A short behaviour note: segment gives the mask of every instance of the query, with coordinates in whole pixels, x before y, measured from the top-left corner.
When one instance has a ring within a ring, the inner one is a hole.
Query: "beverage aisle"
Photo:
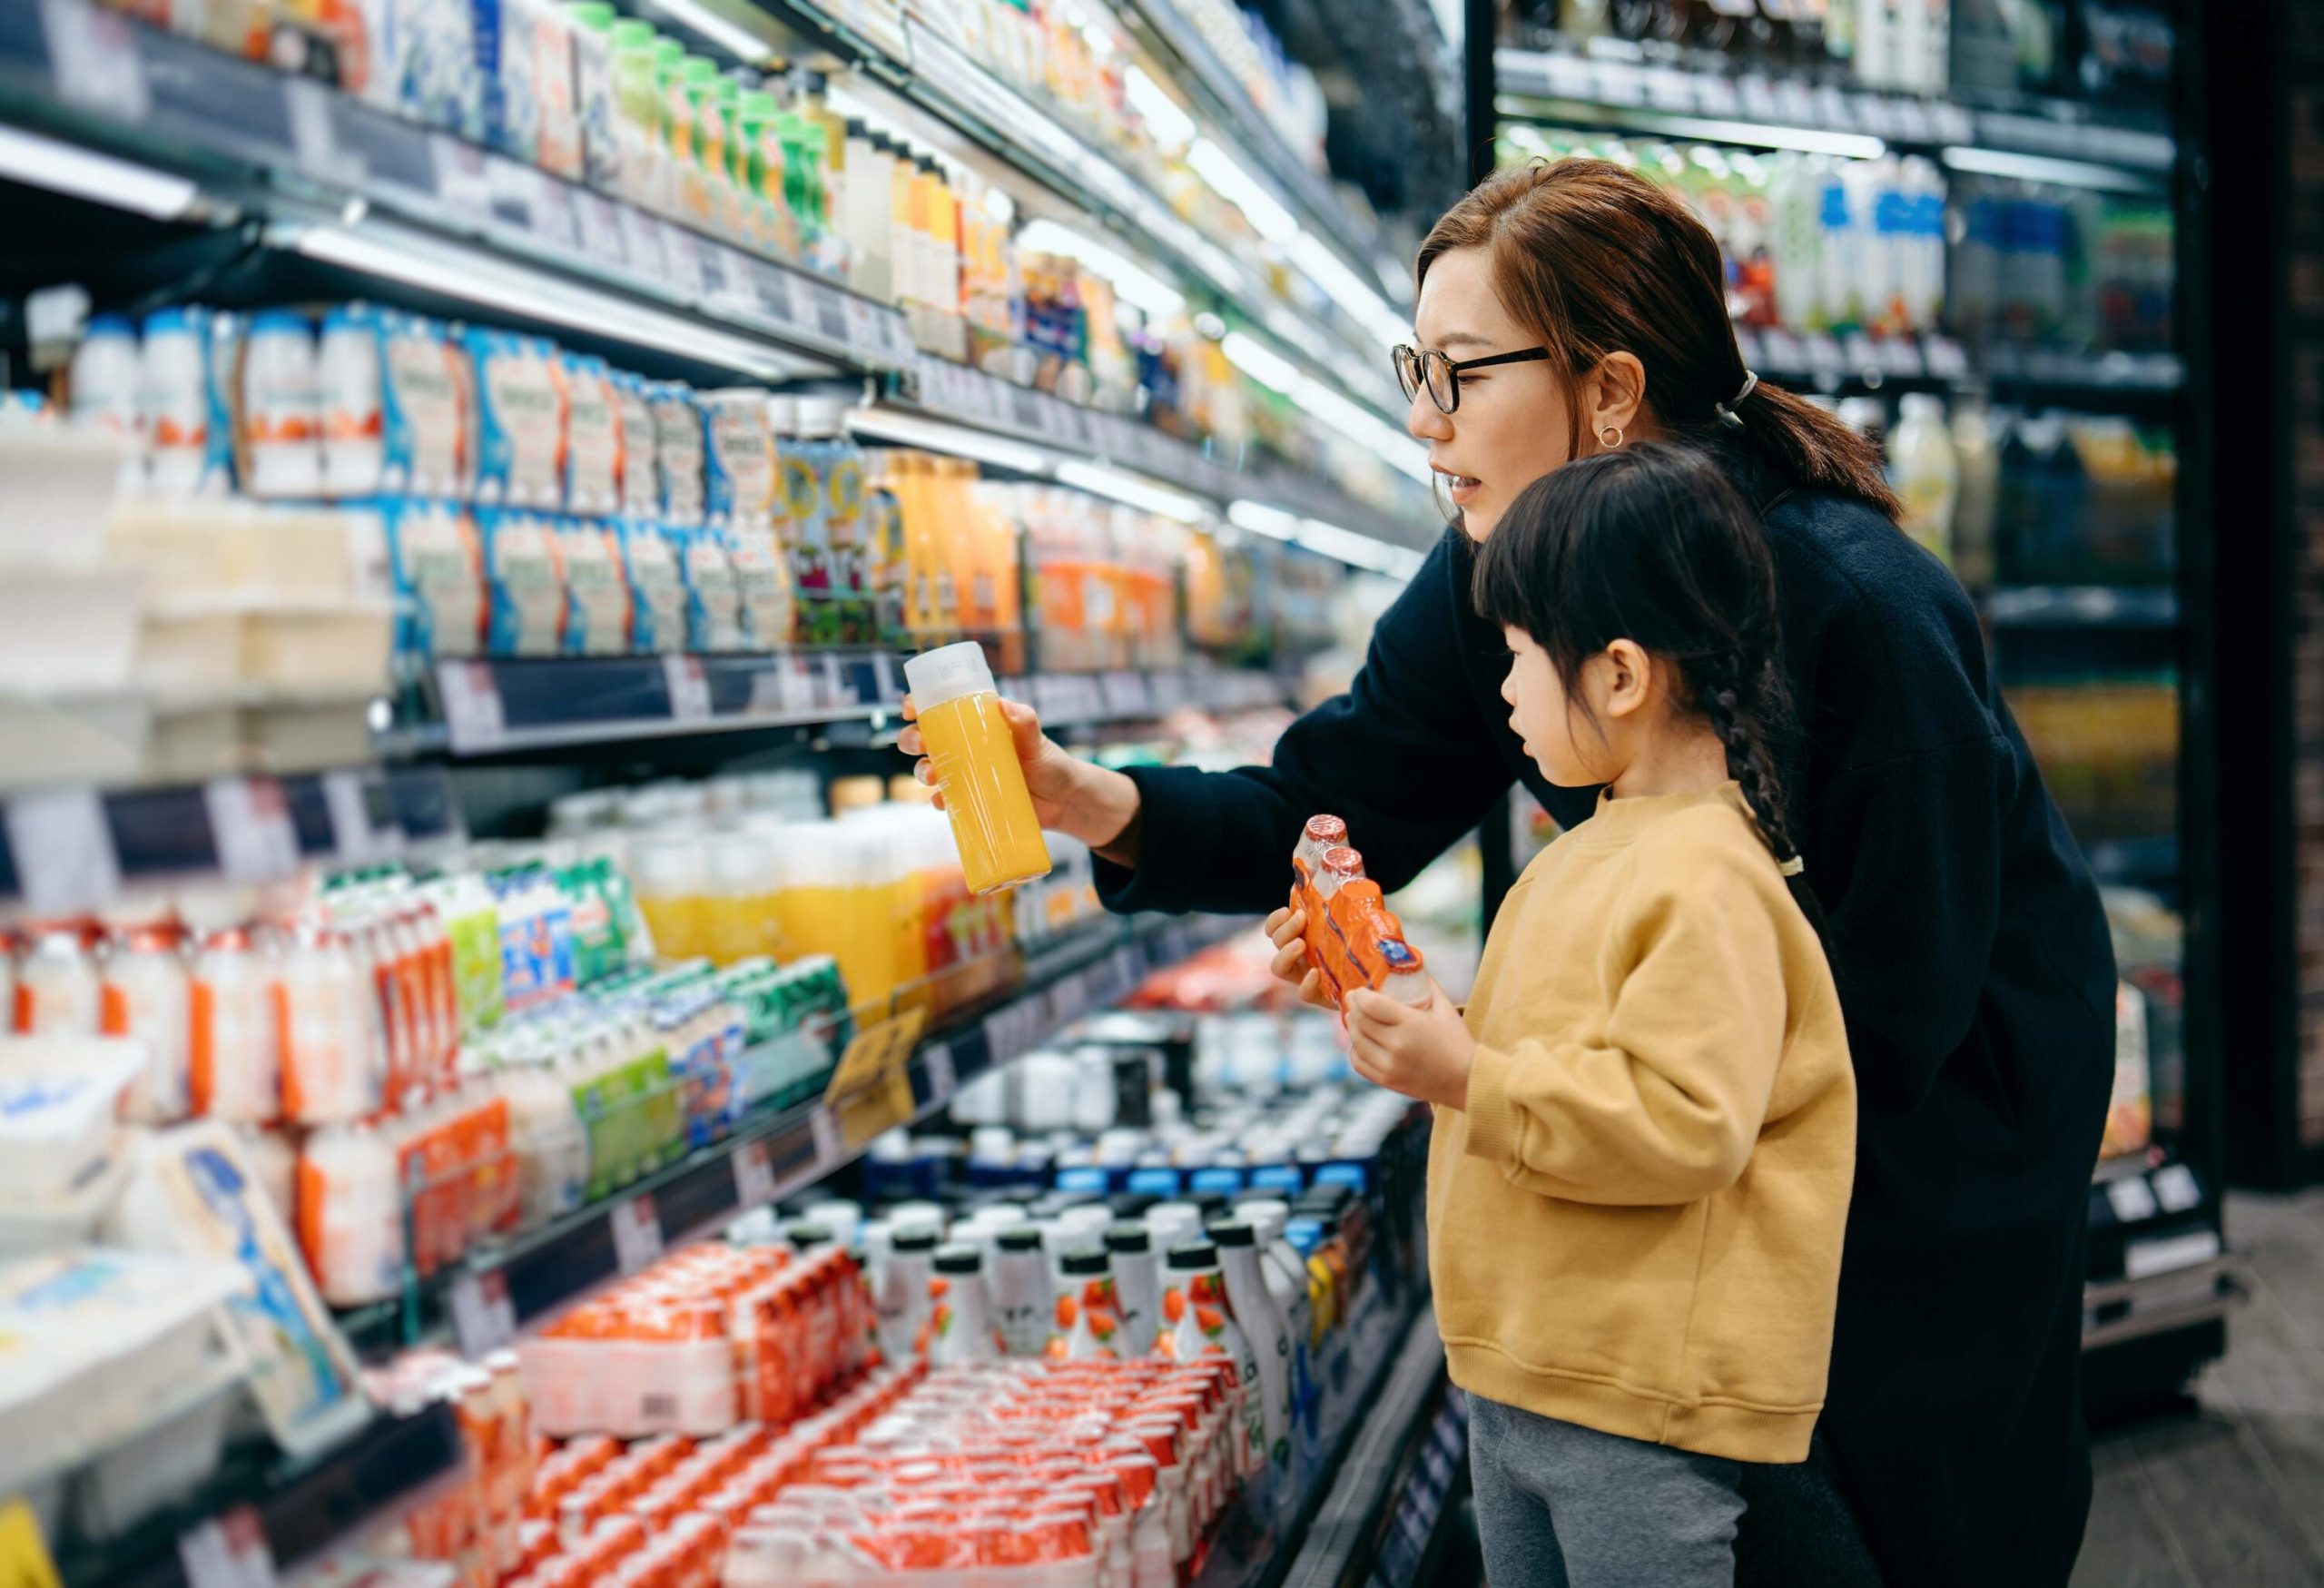
[[[1428,1113],[1354,1077],[1337,1023],[1271,981],[1256,920],[1104,912],[1088,848],[1039,831],[1029,795],[955,824],[896,750],[909,690],[944,765],[1014,770],[992,694],[1030,705],[1067,749],[1108,767],[1264,763],[1293,715],[1348,686],[1372,628],[1445,528],[1386,350],[1413,336],[1412,255],[1475,165],[1603,154],[1675,187],[1719,239],[1745,361],[1882,437],[1908,528],[1971,588],[2018,719],[2102,880],[2124,972],[2116,1104],[2093,1199],[2086,1333],[2095,1377],[2184,1379],[2239,1295],[2185,969],[2201,911],[2182,852],[2192,521],[2180,480],[2186,357],[2169,19],[2147,4],[1685,4],[1295,0],[33,0],[1,9],[0,557],[0,1582],[230,1588],[724,1588],[960,1582],[1062,1588],[1402,1588],[1435,1579],[1465,1504],[1465,1406],[1443,1378],[1420,1218]],[[1551,836],[1523,794],[1392,902],[1448,986],[1473,971],[1494,868]]]

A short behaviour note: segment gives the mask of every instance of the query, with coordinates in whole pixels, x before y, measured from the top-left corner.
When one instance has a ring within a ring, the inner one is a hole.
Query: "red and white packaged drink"
[[[1361,854],[1345,843],[1345,824],[1336,817],[1318,815],[1309,821],[1295,851],[1291,907],[1305,913],[1303,935],[1310,965],[1318,972],[1323,989],[1337,1006],[1354,987],[1368,987],[1411,1005],[1425,1002],[1430,993],[1422,956],[1406,943],[1400,920],[1387,909],[1378,884],[1364,876]]]
[[[190,1079],[195,1112],[240,1123],[266,1124],[281,1114],[281,1077],[278,1018],[273,1002],[278,964],[266,934],[238,927],[210,932],[194,957],[190,996]]]
[[[133,1038],[145,1045],[146,1064],[129,1091],[123,1109],[128,1118],[141,1124],[166,1124],[187,1117],[192,1107],[191,1068],[192,981],[173,928],[145,924],[119,934],[102,971],[101,1030],[104,1035]]]

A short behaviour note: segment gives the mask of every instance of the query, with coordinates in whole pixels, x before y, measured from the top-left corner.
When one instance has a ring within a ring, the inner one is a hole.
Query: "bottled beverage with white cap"
[[[970,892],[981,896],[1047,875],[1050,861],[989,666],[979,644],[963,642],[926,652],[905,662],[906,678]]]

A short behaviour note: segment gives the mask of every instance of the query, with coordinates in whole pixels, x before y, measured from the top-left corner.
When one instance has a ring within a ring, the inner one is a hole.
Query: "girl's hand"
[[[1323,989],[1320,971],[1309,963],[1304,941],[1305,912],[1285,907],[1275,910],[1266,920],[1264,929],[1276,951],[1269,968],[1275,977],[1295,986],[1302,1001],[1316,1007],[1331,1009],[1331,1000]]]
[[[1138,798],[1135,784],[1123,774],[1097,766],[1070,754],[1047,736],[1032,706],[1002,699],[999,706],[1011,731],[1014,748],[1022,767],[1037,819],[1043,828],[1078,838],[1096,850],[1108,851],[1108,858],[1123,858],[1112,851],[1137,814]],[[921,784],[933,787],[937,782],[917,720],[916,702],[907,694],[900,707],[907,725],[899,735],[898,749],[917,758],[913,774]],[[934,802],[938,810],[945,808],[940,790]],[[1121,863],[1135,863],[1134,853]]]
[[[1366,1080],[1416,1100],[1452,1109],[1464,1109],[1475,1044],[1453,1003],[1431,978],[1429,1001],[1418,1007],[1408,1006],[1370,989],[1355,989],[1347,995],[1345,1009],[1354,1066]]]

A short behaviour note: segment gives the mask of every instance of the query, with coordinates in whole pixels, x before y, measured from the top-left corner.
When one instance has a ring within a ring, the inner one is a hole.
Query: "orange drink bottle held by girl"
[[[1291,906],[1305,912],[1304,938],[1311,964],[1319,971],[1324,990],[1337,1006],[1350,988],[1368,987],[1413,1007],[1426,1002],[1430,992],[1421,955],[1404,942],[1400,921],[1385,905],[1379,885],[1364,875],[1361,854],[1346,845],[1346,824],[1339,817],[1321,814],[1310,818],[1295,850]]]
[[[938,648],[905,662],[905,672],[926,745],[970,891],[982,896],[1047,875],[1051,863],[989,666],[978,644],[964,642]]]

